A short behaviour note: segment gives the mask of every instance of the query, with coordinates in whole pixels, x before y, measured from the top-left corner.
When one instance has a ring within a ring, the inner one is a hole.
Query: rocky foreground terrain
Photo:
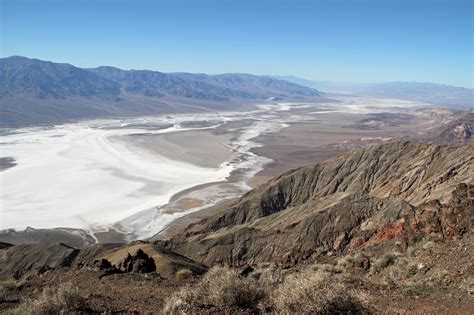
[[[474,307],[474,238],[472,232],[474,217],[474,150],[470,142],[455,146],[442,146],[412,142],[392,142],[356,150],[315,165],[306,166],[288,172],[260,186],[237,199],[215,207],[209,216],[187,227],[184,232],[163,240],[136,242],[129,244],[98,244],[77,248],[62,244],[47,245],[41,244],[20,245],[0,244],[0,311],[7,314],[78,312],[201,313],[261,313],[265,312],[296,313],[375,313],[394,311],[470,313]]]

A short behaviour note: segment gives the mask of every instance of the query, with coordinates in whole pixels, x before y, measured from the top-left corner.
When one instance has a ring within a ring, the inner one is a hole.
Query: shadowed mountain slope
[[[271,261],[290,263],[309,257],[318,251],[345,251],[360,248],[372,243],[398,238],[407,243],[415,241],[426,234],[436,233],[446,237],[459,237],[470,229],[474,214],[473,201],[474,158],[472,145],[454,148],[409,142],[395,142],[353,151],[318,164],[300,168],[286,173],[249,192],[232,204],[216,210],[216,214],[188,227],[184,236],[167,241],[167,246],[173,250],[209,265],[220,262],[238,265],[249,263]]]
[[[120,94],[120,85],[114,82],[83,69],[78,68],[68,64],[55,63],[36,59],[15,56],[13,57],[0,59],[0,99],[6,99],[21,96],[42,99],[64,99],[68,97],[110,97]]]

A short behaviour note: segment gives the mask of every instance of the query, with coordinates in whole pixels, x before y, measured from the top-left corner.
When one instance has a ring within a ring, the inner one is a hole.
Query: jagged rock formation
[[[425,235],[435,233],[447,238],[460,237],[471,228],[474,215],[473,196],[474,162],[473,147],[467,146],[454,148],[409,142],[395,142],[357,150],[312,166],[303,167],[286,173],[251,191],[232,204],[216,211],[216,215],[188,227],[183,236],[165,242],[166,246],[180,253],[209,265],[216,263],[226,263],[234,265],[268,261],[291,263],[309,257],[318,250],[333,251],[349,251],[397,238],[407,243],[412,242]]]
[[[156,270],[156,266],[153,258],[149,256],[140,249],[138,249],[135,255],[132,256],[129,252],[127,256],[119,265],[117,269],[124,272],[147,273],[152,272]]]

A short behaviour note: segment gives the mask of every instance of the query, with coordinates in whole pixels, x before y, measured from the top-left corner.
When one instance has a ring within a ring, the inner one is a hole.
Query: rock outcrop
[[[118,269],[123,272],[146,273],[156,271],[156,266],[153,258],[149,256],[140,249],[138,249],[136,254],[132,255],[129,253],[125,259],[119,264]]]
[[[40,274],[55,269],[91,269],[104,272],[104,274],[123,273],[143,273],[158,272],[163,278],[174,279],[176,272],[181,269],[189,269],[195,276],[207,272],[207,267],[188,258],[170,251],[159,245],[155,245],[144,242],[137,242],[128,245],[116,244],[99,244],[87,246],[79,249],[62,244],[51,245],[29,244],[11,246],[0,250],[0,279],[21,278],[36,274]]]
[[[318,251],[349,251],[396,238],[406,242],[414,242],[425,235],[435,233],[446,238],[460,237],[471,228],[474,215],[473,200],[474,157],[472,146],[447,147],[409,142],[395,142],[353,151],[318,164],[290,171],[249,192],[229,206],[216,210],[216,215],[189,226],[183,236],[164,242],[168,248],[209,265],[216,263],[225,263],[233,265],[270,261],[286,263],[293,263],[311,256]]]

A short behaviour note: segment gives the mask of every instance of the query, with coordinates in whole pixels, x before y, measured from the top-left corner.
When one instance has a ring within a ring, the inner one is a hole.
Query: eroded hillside
[[[354,151],[318,164],[297,169],[284,174],[248,193],[231,205],[217,210],[217,214],[187,228],[184,235],[167,242],[169,248],[207,264],[226,263],[234,265],[270,261],[292,263],[310,256],[320,249],[339,252],[365,247],[369,244],[390,238],[399,238],[406,243],[414,242],[418,234],[425,235],[435,233],[447,238],[459,237],[470,229],[474,213],[473,196],[474,159],[472,147],[468,146],[452,148],[411,142],[394,142]]]

